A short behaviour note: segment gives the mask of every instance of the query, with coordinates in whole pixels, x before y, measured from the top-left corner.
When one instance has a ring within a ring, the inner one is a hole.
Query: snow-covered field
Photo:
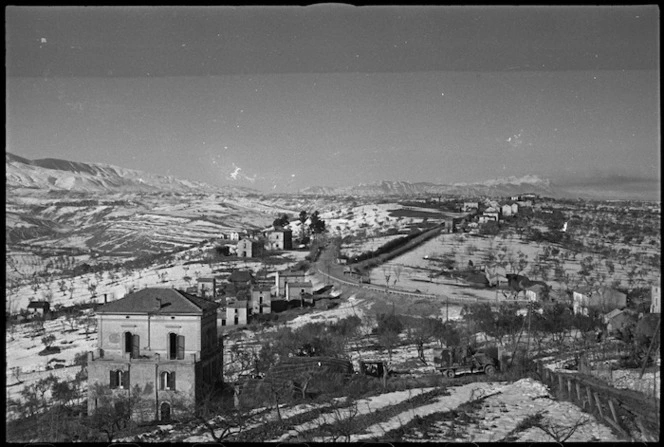
[[[332,413],[325,413],[325,407],[331,404],[303,404],[280,408],[281,417],[285,419],[321,407],[312,420],[294,425],[289,431],[270,441],[279,442],[304,440],[325,441],[331,440],[312,431],[331,418],[337,422],[345,417],[351,418],[370,417],[372,422],[351,437],[352,441],[378,440],[392,436],[399,427],[408,427],[402,438],[407,441],[441,442],[446,441],[493,442],[503,439],[526,442],[542,442],[555,440],[542,429],[531,427],[520,431],[516,428],[526,419],[541,414],[541,424],[562,433],[577,423],[581,424],[568,440],[574,442],[603,441],[613,442],[619,440],[608,427],[570,403],[554,401],[544,385],[528,378],[513,383],[501,382],[478,382],[455,385],[453,381],[446,385],[449,395],[438,395],[415,402],[392,414],[390,409],[403,404],[404,400],[432,392],[432,387],[384,393],[352,402],[339,400]],[[39,338],[29,338],[28,325],[22,325],[13,335],[13,340],[7,335],[7,390],[9,398],[17,398],[20,388],[52,373],[57,376],[73,378],[79,367],[69,367],[45,371],[48,361],[53,358],[63,359],[66,366],[71,365],[76,354],[94,349],[96,342],[96,334],[85,335],[81,325],[72,333],[63,318],[45,322],[46,333],[56,334],[56,345],[62,349],[61,353],[50,356],[37,356],[43,348]],[[352,315],[363,317],[373,304],[368,299],[344,299],[339,307],[327,310],[315,310],[286,323],[295,329],[309,322],[334,321]],[[392,364],[396,370],[407,364],[413,375],[435,373],[430,361],[427,365],[418,364],[416,350],[402,337],[403,345],[394,350]],[[153,439],[148,434],[142,440],[177,440],[187,442],[208,442],[213,440],[204,430],[183,432],[176,428],[165,426],[160,429]],[[386,351],[364,348],[350,354],[356,369],[360,354],[365,358],[386,358]],[[9,372],[13,366],[21,366],[23,384],[18,385]],[[261,419],[253,420],[251,424],[263,424],[278,417],[274,412],[262,413]],[[437,344],[429,343],[425,350],[425,358],[432,359]],[[552,368],[562,367],[561,363],[551,358]],[[465,416],[461,420],[452,416],[454,410]],[[249,341],[255,337],[241,337],[240,342]],[[420,420],[428,421],[425,425],[415,423]],[[617,380],[620,372],[614,371],[614,376]],[[128,438],[123,441],[138,440]]]
[[[391,287],[412,291],[418,290],[423,293],[446,296],[474,296],[486,299],[496,299],[503,298],[497,290],[459,288],[459,281],[449,280],[436,276],[431,277],[431,273],[441,272],[442,265],[434,260],[447,255],[453,256],[456,268],[464,269],[471,260],[476,267],[487,263],[486,255],[491,252],[497,255],[503,254],[503,259],[510,257],[518,258],[519,253],[523,253],[528,263],[523,273],[528,277],[530,269],[537,263],[538,256],[543,253],[543,246],[526,242],[516,237],[477,237],[460,233],[455,234],[442,234],[387,262],[371,271],[371,284],[385,285],[385,271],[391,272]],[[574,277],[580,270],[580,260],[591,253],[579,253],[573,258],[565,260],[562,264],[565,273]],[[627,273],[629,265],[622,266],[616,263],[614,276],[610,276],[610,280],[619,279],[624,287],[627,283]],[[555,289],[564,288],[562,284],[552,279],[551,269],[546,282]],[[510,272],[509,267],[505,268],[498,266],[495,273],[505,281],[504,275]],[[645,280],[652,281],[659,277],[660,273],[653,268]],[[398,283],[394,284],[395,274],[399,270]],[[531,275],[531,279],[541,279]],[[605,271],[602,266],[598,270]]]

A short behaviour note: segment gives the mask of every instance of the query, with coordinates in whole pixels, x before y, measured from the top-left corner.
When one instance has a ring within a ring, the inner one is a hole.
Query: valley
[[[135,292],[152,287],[188,290],[210,277],[225,278],[233,270],[272,275],[301,267],[314,291],[325,290],[325,298],[313,298],[313,308],[295,308],[220,329],[225,387],[246,383],[252,375],[270,372],[267,364],[258,372],[254,363],[273,348],[283,356],[293,355],[293,341],[319,343],[327,335],[329,354],[347,359],[358,373],[361,360],[389,361],[390,368],[403,373],[382,381],[356,374],[341,388],[327,394],[289,399],[276,406],[252,403],[252,392],[240,393],[241,410],[222,398],[206,420],[184,411],[176,419],[114,430],[112,438],[128,442],[155,441],[207,442],[220,440],[331,441],[544,441],[567,439],[580,442],[654,439],[651,431],[641,431],[626,420],[619,428],[559,397],[527,364],[538,360],[557,373],[566,371],[585,349],[592,375],[659,403],[660,364],[659,350],[643,376],[625,366],[632,341],[620,341],[600,320],[575,320],[561,332],[551,327],[525,328],[527,320],[559,305],[571,308],[573,291],[610,286],[626,293],[628,312],[646,314],[656,296],[650,292],[660,279],[660,206],[658,202],[596,202],[538,197],[517,215],[479,224],[483,211],[462,211],[465,196],[392,197],[266,194],[218,190],[205,193],[187,186],[159,192],[117,188],[64,190],[51,187],[72,184],[63,180],[46,188],[9,185],[6,203],[6,246],[7,384],[12,440],[42,441],[43,429],[25,431],[48,415],[47,407],[55,402],[72,414],[81,414],[87,396],[86,357],[99,346],[96,311]],[[510,359],[498,376],[462,375],[453,379],[443,377],[432,361],[442,347],[458,343],[437,332],[423,332],[419,322],[434,321],[472,345],[496,347]],[[259,234],[285,214],[296,241],[309,230],[297,215],[317,211],[325,224],[325,233],[287,250],[269,250],[254,258],[242,258],[221,247],[233,247],[232,235]],[[63,429],[58,439],[112,440],[90,424]],[[531,295],[507,281],[515,273],[547,284],[547,296]],[[474,310],[484,303],[495,318],[506,318],[502,330],[480,321]],[[385,315],[398,315],[401,327],[390,337],[378,333]],[[384,247],[399,245],[429,231],[433,235],[396,255]],[[28,309],[32,302],[48,302],[53,313],[42,321]],[[354,324],[350,335],[335,339],[330,326]],[[602,345],[589,351],[589,337],[596,329],[604,333]],[[499,198],[475,196],[482,210],[497,206]],[[65,398],[51,385],[64,383],[70,392]],[[54,334],[53,352],[44,340]]]

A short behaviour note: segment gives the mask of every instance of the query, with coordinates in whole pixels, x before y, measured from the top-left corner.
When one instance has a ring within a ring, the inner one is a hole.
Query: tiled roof
[[[229,275],[228,281],[233,282],[247,282],[252,280],[253,278],[251,272],[244,270],[234,270],[230,276]]]
[[[29,309],[36,308],[45,308],[50,307],[50,304],[48,302],[44,301],[31,301],[28,306]]]
[[[119,300],[101,306],[97,311],[98,314],[113,314],[117,313],[136,314],[195,314],[200,315],[205,311],[211,309],[216,309],[218,304],[176,289],[164,288],[146,288],[130,294]]]

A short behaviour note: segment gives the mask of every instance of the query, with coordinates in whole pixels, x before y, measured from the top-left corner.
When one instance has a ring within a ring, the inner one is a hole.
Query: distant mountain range
[[[256,192],[247,188],[217,187],[200,182],[178,179],[174,177],[151,174],[146,172],[98,163],[87,163],[48,158],[35,160],[31,160],[6,152],[6,189],[19,188],[57,190],[77,192],[158,192],[163,191],[188,193],[195,192],[230,192],[239,193]]]
[[[407,196],[430,195],[479,196],[495,197],[516,195],[526,193],[534,193],[542,196],[553,197],[564,197],[565,193],[552,185],[550,181],[533,175],[528,175],[519,178],[512,177],[490,180],[484,182],[472,183],[437,184],[426,182],[413,183],[398,181],[385,181],[348,187],[311,187],[300,190],[300,194],[315,195],[345,195],[369,197],[374,196]]]
[[[559,185],[535,175],[525,175],[521,177],[514,176],[472,183],[439,184],[428,182],[383,181],[374,183],[337,187],[314,186],[301,189],[298,193],[302,195],[315,196],[406,197],[436,195],[503,197],[527,193],[554,198],[577,198],[605,200],[610,199],[661,200],[661,183],[660,179],[604,178],[584,178],[576,182]],[[253,188],[230,186],[213,186],[202,182],[192,181],[99,163],[87,163],[50,158],[31,160],[6,152],[6,189],[21,188],[78,192],[129,192],[134,193],[151,192],[210,193],[241,195],[261,193]]]

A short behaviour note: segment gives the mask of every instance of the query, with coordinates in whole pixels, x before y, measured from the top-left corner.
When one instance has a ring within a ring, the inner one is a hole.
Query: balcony
[[[149,350],[141,350],[138,358],[132,358],[130,353],[115,351],[110,351],[97,348],[95,350],[88,353],[88,362],[95,361],[121,362],[134,363],[178,362],[179,363],[194,363],[200,360],[200,352],[185,354],[184,359],[169,359],[165,354]]]

